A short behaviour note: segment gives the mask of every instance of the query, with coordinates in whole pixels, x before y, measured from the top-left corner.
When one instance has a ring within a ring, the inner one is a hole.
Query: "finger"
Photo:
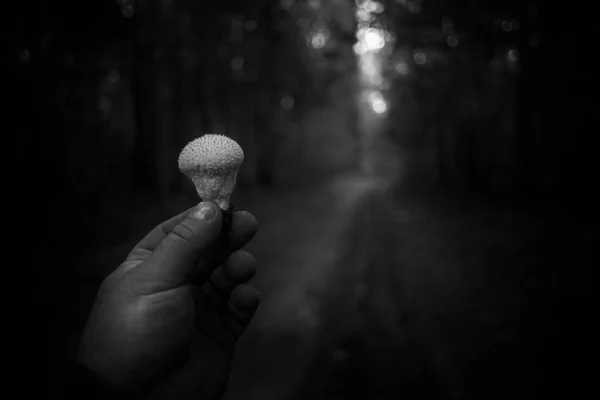
[[[237,285],[248,282],[256,272],[256,262],[253,256],[245,251],[241,250],[232,253],[225,263],[213,272],[210,279],[205,282],[199,287],[199,291],[204,301],[208,301],[215,307],[220,308],[227,304],[231,294]]]
[[[258,307],[260,300],[258,291],[254,287],[253,285],[246,283],[236,287],[231,294],[228,306],[227,312],[224,313],[223,317],[237,337],[238,338],[242,335],[251,321]]]
[[[201,259],[193,275],[192,282],[196,285],[201,286],[209,279],[215,268],[224,263],[227,258],[235,251],[240,249],[246,245],[256,234],[258,227],[257,221],[251,213],[245,211],[233,212],[232,224],[229,236],[229,240],[225,247],[219,248],[215,248],[213,252],[205,258]]]
[[[191,288],[194,296],[196,307],[196,328],[208,338],[218,344],[227,355],[232,355],[237,337],[235,333],[223,318],[223,314],[227,312],[227,303],[221,307],[215,307],[210,300],[208,302],[200,292],[199,288],[192,286]]]
[[[129,254],[125,262],[144,260],[148,255],[152,253],[160,243],[164,240],[168,233],[172,231],[173,227],[182,222],[195,207],[192,207],[176,216],[175,216],[168,220],[163,222],[157,226],[140,241]]]
[[[190,212],[178,223],[174,224],[146,261],[133,270],[132,274],[143,282],[148,282],[156,286],[154,290],[167,290],[188,283],[201,257],[210,253],[219,235],[222,225],[222,214],[220,208],[212,202],[203,202]]]
[[[256,265],[256,261],[253,255],[247,251],[243,250],[238,250],[230,255],[223,265],[215,270],[211,276],[211,280],[222,290],[231,293],[234,288],[239,284],[248,282],[255,274],[257,269]]]
[[[243,247],[256,235],[258,228],[258,224],[256,218],[250,213],[246,211],[238,211],[233,213],[231,229],[229,235],[231,250],[237,250]]]

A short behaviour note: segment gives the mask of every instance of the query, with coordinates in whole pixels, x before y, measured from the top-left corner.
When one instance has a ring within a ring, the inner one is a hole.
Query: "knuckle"
[[[172,235],[178,239],[188,243],[194,243],[194,238],[198,236],[198,232],[197,231],[192,224],[190,224],[186,219],[179,224],[175,226],[171,232]]]

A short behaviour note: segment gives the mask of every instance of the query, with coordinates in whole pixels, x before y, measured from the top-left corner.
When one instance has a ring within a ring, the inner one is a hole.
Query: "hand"
[[[78,361],[99,375],[120,391],[141,394],[146,398],[178,398],[221,399],[225,390],[236,342],[252,318],[259,302],[258,291],[248,283],[256,271],[255,260],[251,254],[240,249],[252,239],[257,229],[256,219],[246,211],[233,212],[229,243],[219,247],[217,241],[222,225],[222,211],[213,202],[203,202],[197,207],[187,211],[161,224],[147,235],[132,251],[124,262],[112,273],[102,283],[79,346]]]

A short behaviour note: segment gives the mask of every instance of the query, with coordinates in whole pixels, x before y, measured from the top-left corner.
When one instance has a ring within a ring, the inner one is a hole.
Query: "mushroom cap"
[[[180,169],[184,174],[189,175],[190,173],[203,171],[215,174],[226,174],[238,169],[244,160],[244,154],[242,149],[237,142],[224,135],[216,134],[206,134],[188,143],[181,152],[179,156],[178,163]]]

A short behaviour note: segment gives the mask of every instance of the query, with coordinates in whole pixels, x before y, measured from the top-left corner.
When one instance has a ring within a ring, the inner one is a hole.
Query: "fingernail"
[[[215,208],[211,204],[202,202],[197,207],[195,211],[193,211],[192,216],[193,218],[201,220],[208,221],[212,220],[216,214],[216,212]]]

